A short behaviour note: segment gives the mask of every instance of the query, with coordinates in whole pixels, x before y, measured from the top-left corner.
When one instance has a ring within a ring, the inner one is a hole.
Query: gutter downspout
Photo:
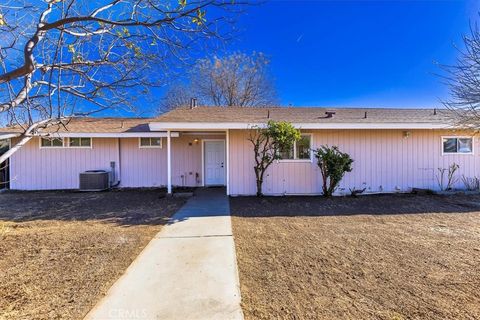
[[[109,188],[115,188],[119,186],[121,182],[121,143],[120,138],[117,138],[117,142],[118,158],[118,173],[117,182]]]

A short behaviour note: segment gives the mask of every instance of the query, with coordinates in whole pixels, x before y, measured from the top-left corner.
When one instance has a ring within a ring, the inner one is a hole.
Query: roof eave
[[[164,129],[160,131],[152,132],[127,132],[111,133],[105,132],[101,133],[89,132],[66,132],[44,133],[40,135],[46,135],[64,138],[73,137],[98,138],[139,138],[156,137],[160,138],[163,137],[167,137],[167,133]],[[173,137],[177,137],[179,136],[178,132],[172,132],[171,135]]]
[[[22,134],[19,133],[0,133],[0,140],[9,139],[13,138],[18,137]]]

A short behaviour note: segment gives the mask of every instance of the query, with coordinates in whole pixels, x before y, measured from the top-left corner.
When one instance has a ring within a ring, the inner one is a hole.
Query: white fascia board
[[[16,133],[0,133],[0,140],[7,139],[16,138],[14,137],[18,137],[22,134]]]
[[[296,128],[309,130],[312,129],[454,129],[452,125],[437,123],[292,123]],[[173,130],[203,130],[208,131],[234,129],[249,129],[258,126],[265,126],[265,123],[252,123],[230,122],[223,123],[219,122],[154,122],[149,123],[150,131]]]
[[[155,137],[167,137],[167,132],[134,132],[112,133],[85,133],[63,132],[57,132],[55,133],[49,133],[39,134],[46,136],[48,135],[58,137],[74,137],[97,138],[134,138]],[[171,132],[171,137],[179,137],[179,132]]]
[[[238,123],[234,123],[206,122],[153,122],[148,124],[151,131],[174,130],[195,130],[212,131],[216,131],[230,129],[247,129],[259,124]]]

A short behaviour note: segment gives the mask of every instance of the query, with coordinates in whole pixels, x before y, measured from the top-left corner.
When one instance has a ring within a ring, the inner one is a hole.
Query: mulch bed
[[[12,192],[0,194],[0,319],[82,319],[125,270],[171,215],[183,204],[185,200],[174,198],[160,198],[158,190],[128,190],[96,193],[52,192]]]
[[[231,198],[233,225],[239,267],[243,310],[247,319],[480,319],[480,223],[480,196],[382,195],[325,199],[318,197],[292,197],[270,198],[243,197]]]

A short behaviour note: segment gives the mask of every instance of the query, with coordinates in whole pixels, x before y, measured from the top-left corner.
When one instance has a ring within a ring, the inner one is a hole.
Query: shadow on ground
[[[94,193],[86,193],[70,191],[24,192],[17,192],[11,191],[0,194],[0,220],[16,222],[23,222],[39,220],[78,221],[97,220],[128,226],[133,225],[163,225],[167,223],[170,216],[176,212],[186,201],[186,199],[165,197],[162,189],[132,189],[130,190],[118,190]]]
[[[97,220],[124,225],[164,225],[168,223],[175,223],[189,218],[190,212],[183,214],[181,209],[174,222],[169,219],[188,199],[165,197],[162,189],[122,189],[112,191],[93,193],[86,193],[70,191],[10,192],[0,193],[0,220],[19,222],[42,220],[77,221]],[[319,196],[255,197],[230,197],[231,212],[232,216],[251,217],[298,216],[316,216],[357,215],[361,214],[372,215],[445,213],[463,213],[480,211],[480,195],[451,195],[447,196],[435,195],[392,194],[388,195],[371,195],[356,197],[335,197],[327,199]],[[227,214],[225,208],[213,208],[209,206],[197,205],[195,201],[190,204],[198,216],[214,216]],[[209,198],[224,197],[224,189],[196,189],[195,197]]]
[[[363,214],[370,215],[416,214],[435,213],[463,213],[480,211],[480,195],[429,195],[407,194],[384,194],[382,195],[367,195],[356,197],[340,197],[326,198],[319,196],[308,197],[304,196],[292,197],[232,197],[230,201],[231,211],[232,216],[249,217],[301,216],[324,216],[347,215],[359,215]]]

